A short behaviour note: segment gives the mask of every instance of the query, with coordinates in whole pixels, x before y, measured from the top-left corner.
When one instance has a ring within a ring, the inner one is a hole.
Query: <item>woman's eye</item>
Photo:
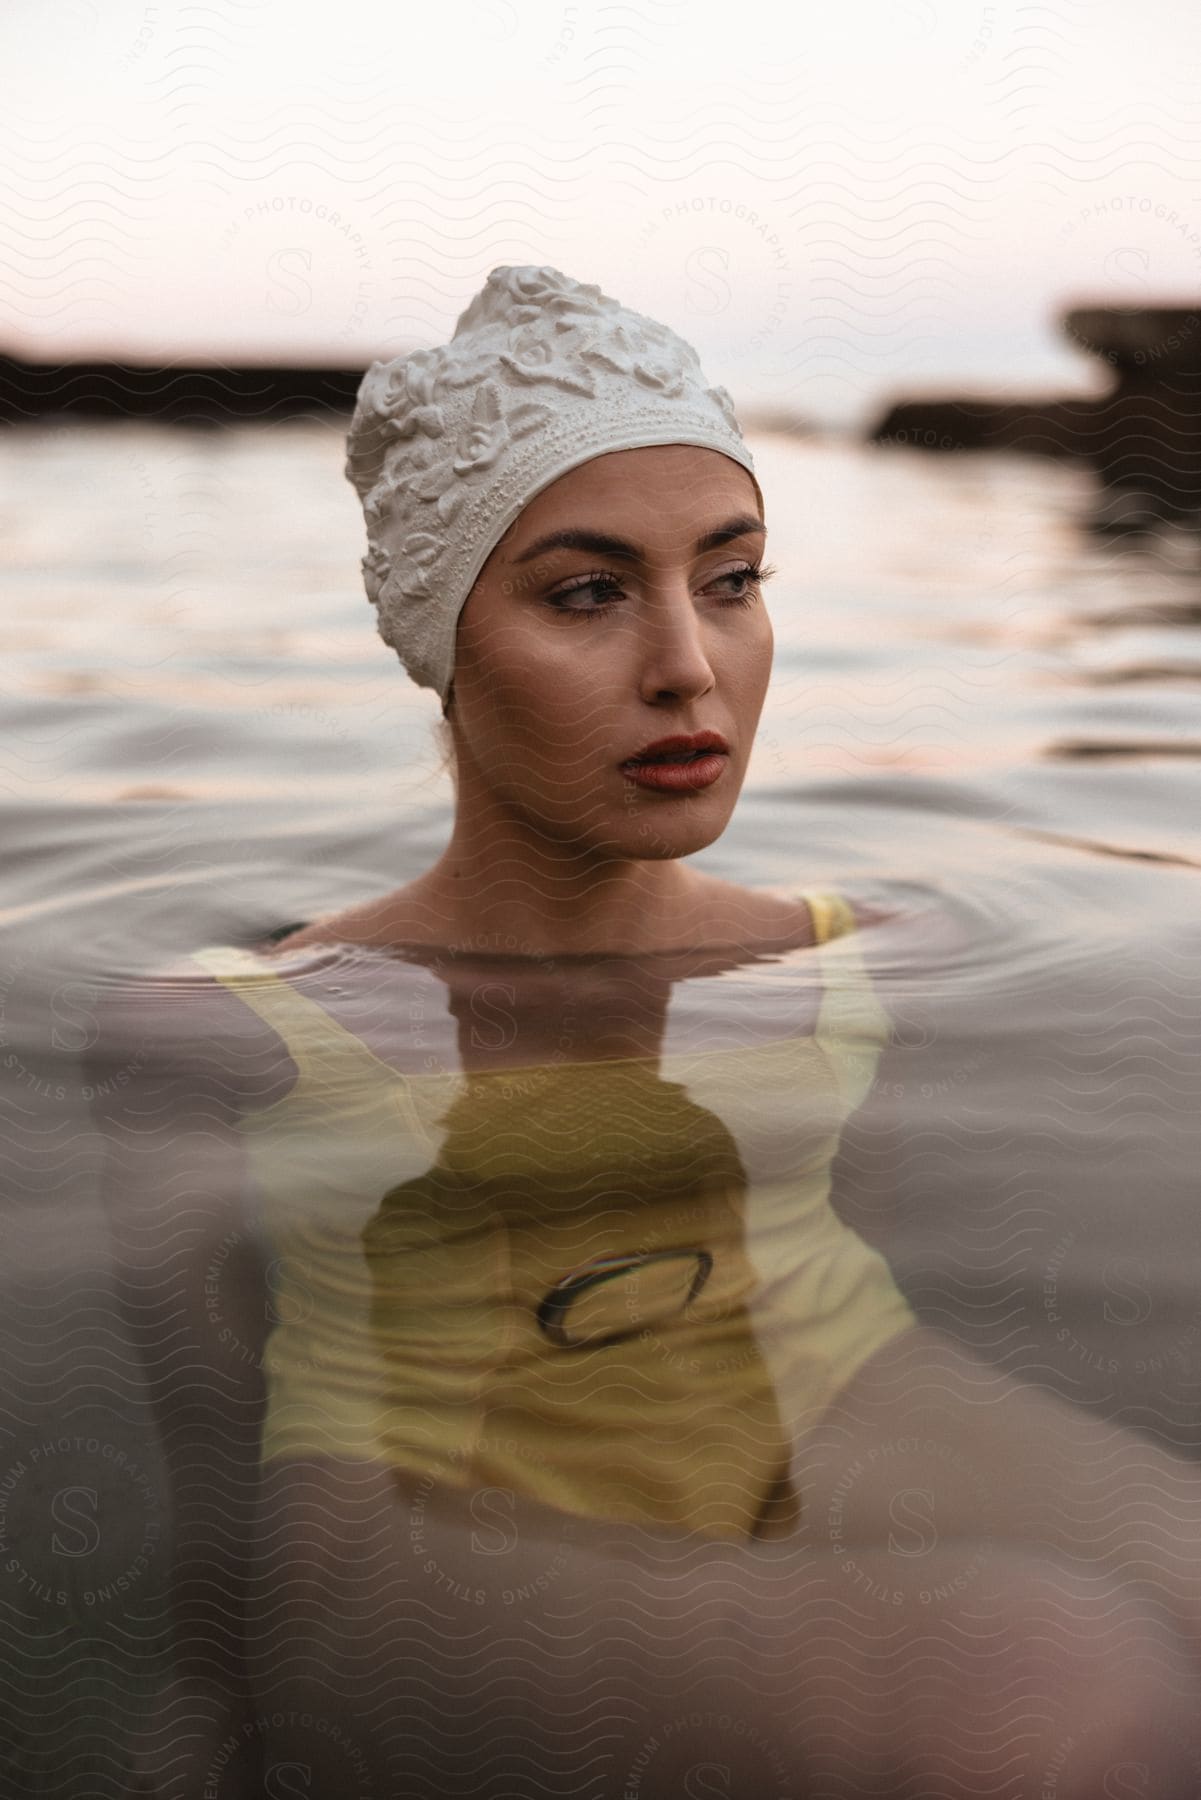
[[[743,566],[718,579],[741,582],[740,593],[751,587],[757,588],[770,579],[776,572],[775,567],[759,563]]]
[[[754,567],[745,567],[729,572],[717,579],[721,582],[731,582],[736,584],[733,597],[740,598],[755,585],[762,572]]]
[[[559,610],[594,618],[608,611],[615,597],[622,595],[623,587],[619,578],[608,572],[596,572],[573,586],[559,590],[549,597],[550,604]],[[717,577],[707,585],[733,584],[725,589],[724,597],[729,603],[748,604],[760,584],[771,577],[775,570],[756,564],[748,564]],[[592,597],[598,604],[575,604],[575,596]]]
[[[550,596],[550,603],[559,610],[591,616],[607,610],[607,606],[569,604],[578,596],[587,596],[595,591],[599,592],[603,600],[610,600],[614,594],[622,591],[620,581],[609,573],[596,573],[574,586],[559,590]]]

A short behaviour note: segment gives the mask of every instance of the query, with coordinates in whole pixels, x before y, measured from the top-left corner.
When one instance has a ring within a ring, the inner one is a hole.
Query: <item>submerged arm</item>
[[[170,1605],[173,1628],[173,1685],[162,1698],[163,1754],[176,1754],[184,1737],[198,1757],[205,1729],[215,1745],[246,1706],[242,1629],[264,1395],[262,1356],[267,1329],[265,1261],[247,1210],[249,1179],[236,1130],[235,1069],[245,1069],[251,1046],[237,1010],[166,979],[109,1000],[96,1049],[94,1120],[102,1135],[104,1159],[99,1180],[121,1325],[138,1364],[165,1471],[170,1512]],[[149,1046],[136,1078],[109,1092],[102,1063],[111,1048],[137,1039]]]
[[[1158,1443],[991,1369],[940,1332],[918,1324],[900,1293],[883,1258],[829,1211],[815,1219],[814,1246],[819,1269],[806,1304],[831,1352],[828,1367],[836,1392],[806,1380],[802,1357],[806,1320],[775,1316],[777,1388],[794,1443],[792,1478],[803,1498],[802,1540],[834,1557],[853,1582],[857,1551],[874,1545],[899,1588],[922,1590],[923,1558],[952,1541],[994,1550],[1002,1545],[1056,1557],[1105,1582],[1137,1582],[1153,1592],[1201,1659],[1201,1470]],[[967,931],[952,915],[935,910],[885,922],[888,944],[918,971],[965,947]],[[880,1066],[862,1057],[852,1020],[843,1070],[852,1106],[866,1099]],[[890,1082],[884,1081],[873,1120],[904,1126]],[[959,1561],[969,1583],[977,1563],[967,1554]],[[892,991],[876,983],[884,1007],[893,1013]],[[900,1075],[908,1050],[888,1050]],[[760,1333],[765,1355],[773,1361],[772,1332]],[[891,1153],[904,1156],[903,1130],[898,1130]],[[936,1021],[916,1042],[938,1034]],[[902,1013],[908,989],[900,982]]]
[[[1201,1470],[1147,1438],[989,1368],[937,1331],[918,1326],[895,1337],[865,1363],[796,1447],[792,1473],[804,1497],[804,1537],[837,1553],[868,1544],[889,1548],[894,1573],[912,1575],[925,1549],[957,1539],[1030,1548],[1116,1580],[1137,1581],[1154,1592],[1197,1657],[1201,1659]]]

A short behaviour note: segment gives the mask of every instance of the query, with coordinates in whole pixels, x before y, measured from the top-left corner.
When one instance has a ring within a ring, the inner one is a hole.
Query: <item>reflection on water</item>
[[[450,946],[442,957],[248,952],[266,931],[398,884],[435,857],[449,817],[424,703],[380,644],[357,586],[358,526],[342,493],[338,432],[301,426],[209,436],[57,426],[0,444],[22,526],[6,708],[9,906],[0,977],[0,1064],[10,1188],[0,1589],[12,1645],[3,1754],[12,1791],[164,1794],[892,1793],[903,1734],[918,1763],[949,1718],[942,1792],[968,1741],[1003,1792],[1097,1793],[1125,1755],[1104,1670],[1139,1653],[1155,1692],[1188,1690],[1188,1606],[1144,1600],[1192,1581],[1201,1384],[1198,1207],[1194,568],[1173,538],[1107,545],[1088,534],[1084,477],[1002,458],[940,465],[774,438],[757,445],[772,529],[777,668],[744,801],[702,865],[755,886],[839,891],[901,916],[813,947],[664,959],[540,959],[519,946]],[[1070,1469],[1043,1444],[1041,1415],[1014,1439],[980,1370],[1001,1372],[1052,1398]],[[1165,1713],[1150,1754],[1165,1794],[1193,1752]],[[972,1360],[931,1377],[905,1358],[931,1327]],[[88,497],[78,538],[57,531],[44,498],[66,480]],[[1057,1516],[1027,1520],[1005,1482],[1023,1471]],[[1143,1484],[1163,1538],[1145,1544],[1122,1509]],[[1062,1693],[1066,1669],[1095,1700],[1088,1735]],[[930,1693],[904,1688],[916,1644],[933,1645]],[[1022,1694],[1064,1699],[1037,1727]],[[1087,1640],[1102,1657],[1091,1687],[1075,1660]],[[1056,1573],[1041,1589],[1022,1558],[1047,1555]],[[1016,1701],[992,1714],[971,1681]]]
[[[732,1040],[727,1050],[671,1048],[664,1068],[646,1056],[597,1059],[588,1009],[619,1008],[624,987],[638,977],[638,1036],[661,1033],[676,987],[648,957],[562,971],[558,1016],[532,1012],[523,988],[548,986],[546,969],[522,970],[520,958],[460,958],[444,973],[463,1051],[460,1068],[442,1074],[388,1065],[291,981],[236,953],[204,952],[205,965],[277,1034],[298,1073],[287,1094],[251,1120],[248,1145],[278,1277],[264,1454],[269,1459],[336,1453],[461,1486],[493,1482],[574,1513],[745,1538],[778,1516],[788,1477],[790,1435],[876,1346],[911,1320],[881,1260],[840,1224],[828,1205],[830,1167],[841,1123],[866,1090],[889,1023],[861,982],[862,965],[847,942],[807,1034],[744,1042],[766,1022],[746,984],[696,996]],[[371,965],[364,972],[398,1014],[423,983]],[[575,1040],[587,1054],[550,1063],[534,1058],[532,1044]],[[492,1040],[509,1052],[505,1066],[477,1068]],[[776,1388],[787,1356],[788,1419]],[[735,974],[738,956],[705,959]],[[353,957],[337,985],[357,984]],[[758,1339],[773,1344],[774,1368],[760,1354]]]

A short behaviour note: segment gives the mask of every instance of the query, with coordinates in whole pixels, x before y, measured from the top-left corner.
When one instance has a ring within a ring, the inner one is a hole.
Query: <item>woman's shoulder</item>
[[[308,922],[298,921],[277,928],[258,941],[249,954],[262,958],[265,966],[299,952],[351,947],[365,951],[424,947],[431,950],[445,946],[445,923],[410,892],[411,885]],[[696,902],[689,920],[690,943],[740,944],[749,949],[796,947],[813,940],[813,917],[805,901],[797,896],[749,888],[708,875],[697,875]]]
[[[385,894],[374,896],[311,920],[297,920],[264,934],[253,946],[253,953],[271,961],[283,954],[289,956],[298,951],[353,947],[362,950],[381,950],[414,944],[436,944],[441,922],[436,912],[421,905],[413,882]]]
[[[705,875],[690,935],[698,942],[739,945],[748,950],[773,951],[804,948],[896,916],[889,909],[859,899],[827,885],[793,889],[760,889]],[[438,932],[429,918],[406,907],[404,888],[392,895],[362,903],[311,921],[294,921],[265,934],[244,956],[259,957],[265,967],[301,952],[318,953],[349,945],[368,950],[435,944]]]
[[[754,888],[706,874],[700,878],[697,913],[691,924],[693,941],[742,946],[749,951],[775,952],[806,948],[871,928],[887,927],[916,948],[952,952],[967,941],[968,933],[951,905],[927,893],[918,901],[863,896],[849,884],[819,882],[796,887]],[[436,923],[424,908],[407,905],[407,887],[311,920],[294,920],[273,928],[248,947],[214,946],[185,959],[191,978],[206,966],[218,981],[226,973],[266,971],[299,955],[320,962],[323,956],[343,954],[349,945],[363,951],[435,946],[440,941]]]
[[[972,935],[965,915],[948,896],[924,888],[913,894],[863,896],[851,885],[822,884],[792,890],[793,903],[807,911],[814,943],[868,929],[877,930],[891,942],[901,942],[943,954],[959,950],[971,941]]]
[[[717,911],[733,927],[740,923],[748,931],[756,927],[774,936],[796,938],[798,948],[874,926],[924,923],[932,928],[940,920],[951,926],[952,915],[931,902],[918,907],[861,895],[851,884],[820,881],[803,885],[753,889],[731,882],[716,884],[713,891]]]
[[[729,912],[731,923],[742,922],[747,933],[760,932],[764,939],[764,947],[780,950],[808,948],[887,920],[890,915],[887,909],[860,899],[830,884],[813,884],[803,887],[763,889],[739,889],[730,883]]]

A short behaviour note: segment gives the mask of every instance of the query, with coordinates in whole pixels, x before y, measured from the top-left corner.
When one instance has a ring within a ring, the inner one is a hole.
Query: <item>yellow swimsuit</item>
[[[332,1456],[369,1459],[456,1486],[497,1485],[587,1517],[686,1527],[718,1538],[786,1529],[793,1505],[786,1480],[791,1443],[880,1346],[915,1322],[883,1259],[837,1219],[827,1200],[842,1125],[866,1094],[891,1023],[870,989],[848,904],[835,895],[806,892],[817,926],[823,992],[815,1035],[737,1049],[477,1073],[398,1074],[255,954],[220,944],[193,955],[281,1035],[300,1075],[285,1099],[240,1121],[261,1197],[263,1228],[272,1247],[273,1327],[265,1354],[268,1394],[263,1460]]]

